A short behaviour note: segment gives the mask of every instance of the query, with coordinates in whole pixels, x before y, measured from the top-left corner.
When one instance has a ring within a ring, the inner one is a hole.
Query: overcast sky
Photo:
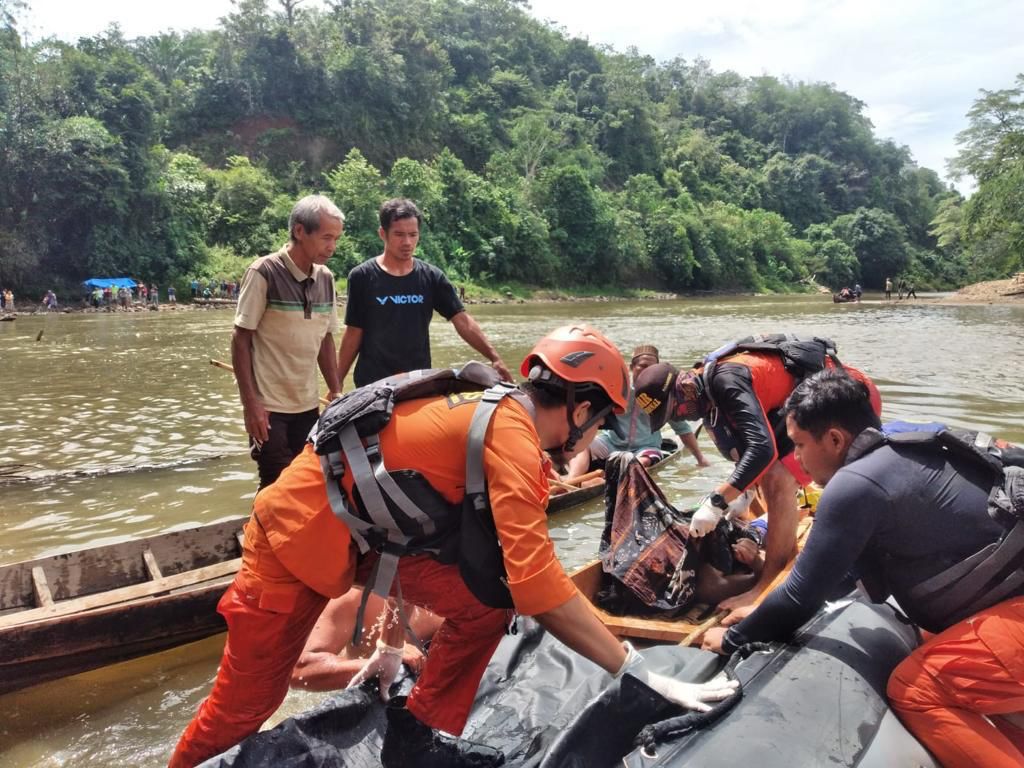
[[[830,82],[864,102],[878,136],[909,146],[917,162],[945,175],[945,161],[956,153],[955,134],[966,126],[965,115],[981,88],[995,90],[1011,87],[1016,74],[1024,70],[1024,0],[968,0],[962,3],[927,0],[705,0],[699,3],[683,0],[532,0],[532,13],[594,43],[610,45],[621,51],[631,46],[661,62],[676,56],[708,59],[715,71],[731,69],[745,75],[769,74],[797,80]],[[20,27],[34,40],[51,34],[70,41],[98,33],[115,20],[128,38],[168,29],[209,28],[232,9],[230,0],[178,0],[156,3],[127,0],[29,0],[30,11]]]

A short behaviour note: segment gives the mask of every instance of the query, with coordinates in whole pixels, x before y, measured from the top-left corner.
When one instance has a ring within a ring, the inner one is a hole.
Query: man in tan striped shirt
[[[302,449],[308,433],[318,418],[318,366],[327,384],[329,400],[340,394],[334,336],[340,329],[336,306],[334,276],[325,265],[343,231],[344,215],[326,196],[310,195],[296,202],[289,218],[290,241],[277,252],[257,259],[246,271],[239,296],[232,340],[232,357],[253,458],[258,462],[261,489],[270,484]]]

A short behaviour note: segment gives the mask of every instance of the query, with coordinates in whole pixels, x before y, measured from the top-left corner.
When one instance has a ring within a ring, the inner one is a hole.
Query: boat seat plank
[[[163,578],[163,575],[157,562],[156,557],[148,546],[143,551],[143,559],[151,579],[157,580]]]
[[[55,603],[49,606],[27,610],[0,617],[0,630],[23,624],[110,606],[140,598],[155,595],[172,590],[201,584],[217,578],[231,575],[237,572],[241,565],[241,557],[233,560],[227,561],[137,584],[83,597]]]
[[[43,567],[36,566],[31,569],[33,585],[33,589],[37,605],[41,607],[53,606],[54,602],[52,596]]]

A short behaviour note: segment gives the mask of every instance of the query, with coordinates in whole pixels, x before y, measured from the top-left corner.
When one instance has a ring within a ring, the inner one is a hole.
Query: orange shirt
[[[494,520],[502,548],[510,592],[517,610],[526,616],[553,610],[567,601],[577,592],[555,555],[547,526],[547,461],[531,418],[520,404],[507,398],[498,407],[484,441],[484,469]],[[345,582],[341,555],[348,548],[348,529],[337,520],[329,506],[318,459],[309,445],[276,482],[258,495],[256,513],[277,556],[298,578],[320,593],[333,597]],[[389,470],[416,470],[450,503],[461,503],[465,492],[466,438],[480,392],[413,400],[396,404],[390,425],[380,434],[381,451]],[[346,472],[342,485],[351,494],[352,475]]]

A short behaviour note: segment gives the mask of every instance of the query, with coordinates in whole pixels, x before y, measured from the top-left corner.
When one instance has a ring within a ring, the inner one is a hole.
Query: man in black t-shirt
[[[354,381],[357,387],[397,373],[431,367],[429,326],[434,310],[452,322],[459,335],[474,349],[488,359],[505,380],[512,381],[511,374],[475,319],[465,310],[452,285],[440,268],[414,258],[422,216],[413,202],[405,199],[391,199],[381,205],[379,235],[384,243],[384,253],[353,268],[348,277],[348,298],[345,317],[345,330],[339,351],[338,366],[342,382],[355,361]]]

